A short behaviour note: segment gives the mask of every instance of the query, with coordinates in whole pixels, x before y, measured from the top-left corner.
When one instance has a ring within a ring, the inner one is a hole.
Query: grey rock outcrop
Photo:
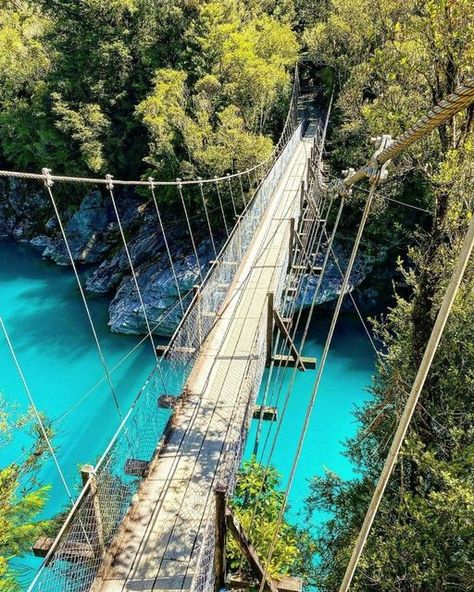
[[[166,256],[164,254],[151,264],[147,263],[142,264],[137,270],[137,279],[149,322],[152,329],[156,326],[156,333],[167,337],[173,333],[182,315],[175,280]],[[130,333],[147,333],[145,317],[135,286],[133,278],[128,274],[123,279],[109,308],[109,324],[113,332]],[[174,249],[173,256],[175,270],[182,298],[186,295],[199,280],[199,269],[194,254],[185,254],[189,250],[180,246],[179,250]],[[209,240],[203,240],[197,248],[202,273],[204,274],[213,255],[211,244]],[[191,300],[189,295],[187,301]]]

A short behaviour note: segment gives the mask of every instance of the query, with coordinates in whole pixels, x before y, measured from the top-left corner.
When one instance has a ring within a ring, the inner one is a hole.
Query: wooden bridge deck
[[[262,223],[241,263],[222,310],[188,381],[189,394],[176,418],[176,424],[165,447],[151,465],[149,475],[142,485],[138,499],[111,553],[105,574],[92,589],[107,592],[130,590],[190,590],[196,565],[199,546],[198,542],[204,527],[219,465],[222,461],[224,446],[237,426],[242,426],[248,401],[240,397],[239,386],[243,381],[261,317],[266,312],[266,300],[285,261],[289,246],[289,219],[298,214],[300,184],[305,170],[308,145],[303,138],[299,143],[269,204]]]

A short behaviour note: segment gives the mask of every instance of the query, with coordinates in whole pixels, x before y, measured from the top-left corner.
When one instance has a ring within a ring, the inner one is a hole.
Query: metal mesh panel
[[[217,314],[223,303],[243,256],[251,242],[260,223],[271,196],[275,190],[301,136],[302,123],[300,123],[293,132],[289,140],[274,161],[273,165],[260,185],[254,197],[245,210],[244,214],[239,220],[215,263],[211,268],[173,337],[165,358],[174,372],[172,379],[176,383],[176,372],[180,375],[182,389],[201,347],[212,328]]]
[[[30,589],[52,592],[63,590],[74,592],[81,592],[89,589],[95,578],[102,562],[104,550],[110,545],[116,535],[138,489],[147,461],[151,459],[171,417],[171,410],[161,409],[157,406],[158,376],[155,372],[149,378],[143,387],[134,407],[130,410],[121,427],[98,464],[94,474],[88,480],[56,540],[53,553],[33,583]]]
[[[159,451],[172,418],[172,411],[158,407],[159,395],[180,395],[200,349],[213,327],[217,313],[222,305],[244,254],[252,241],[271,197],[280,180],[301,136],[304,123],[297,124],[298,83],[296,78],[292,101],[283,133],[272,158],[260,169],[260,174],[265,174],[253,198],[248,204],[188,309],[176,332],[164,357],[143,386],[134,403],[69,513],[63,526],[29,590],[49,592],[84,592],[90,589],[103,568],[105,554],[126,525],[126,519],[147,469],[148,464]],[[230,427],[216,479],[226,484],[231,494],[235,485],[235,476],[240,463],[247,431],[264,368],[265,327],[266,315],[262,315],[254,346],[254,354],[250,357],[244,382],[238,393],[246,402],[244,416],[237,418]],[[193,575],[192,590],[212,590],[214,582],[213,562],[214,550],[214,499],[212,494],[207,507],[206,525],[201,527],[196,550],[189,570]],[[282,277],[278,278],[275,293],[278,303],[283,289],[285,263],[282,267]]]

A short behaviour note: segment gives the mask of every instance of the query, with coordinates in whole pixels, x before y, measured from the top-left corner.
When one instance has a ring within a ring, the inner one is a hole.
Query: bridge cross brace
[[[276,365],[283,365],[287,367],[293,367],[297,366],[299,370],[304,371],[307,369],[314,369],[316,366],[316,358],[301,356],[299,351],[294,342],[288,330],[287,324],[282,318],[279,313],[274,307],[274,294],[270,292],[267,296],[267,321],[266,344],[266,367],[270,366],[272,362]],[[279,330],[290,351],[290,355],[276,354],[273,353],[273,335],[275,326]]]
[[[243,527],[227,503],[227,487],[219,483],[215,488],[215,545],[214,554],[215,592],[219,592],[227,588],[238,587],[255,587],[263,581],[266,592],[302,592],[302,578],[287,577],[280,581],[272,579],[268,574],[255,548],[248,537]],[[238,578],[234,578],[227,573],[226,556],[226,541],[229,534],[234,538],[250,567],[256,582],[244,582]]]

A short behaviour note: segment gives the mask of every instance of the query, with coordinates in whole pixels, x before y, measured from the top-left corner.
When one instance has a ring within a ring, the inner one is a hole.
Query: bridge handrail
[[[296,66],[291,99],[287,115],[281,135],[270,157],[250,170],[254,170],[268,164],[268,169],[265,175],[259,182],[253,193],[252,198],[248,201],[215,259],[207,271],[200,287],[202,289],[209,281],[229,245],[241,228],[243,218],[250,210],[254,205],[262,186],[269,176],[273,166],[284,148],[291,138],[296,128],[298,120],[298,105],[300,85],[299,81],[298,66]],[[196,293],[190,303],[186,312],[171,337],[168,345],[172,346],[183,325],[190,310],[196,303],[199,297],[199,293]]]
[[[62,588],[67,579],[68,591],[81,592],[89,590],[97,576],[103,559],[103,552],[114,540],[132,504],[140,485],[140,462],[151,459],[164,443],[173,421],[173,414],[170,409],[158,408],[157,393],[163,393],[163,383],[156,366],[136,396],[133,403],[95,467],[94,471],[82,488],[75,503],[70,510],[61,528],[28,590],[54,592]],[[298,139],[303,124],[297,120],[299,83],[296,71],[292,98],[284,129],[271,157],[269,168],[221,251],[219,256],[223,258],[236,243],[250,242],[273,189],[281,177],[284,162],[289,158],[292,140]],[[173,386],[173,375],[176,371],[167,354],[167,363],[160,363],[166,374],[166,394],[180,394],[187,374],[183,373],[183,380]],[[195,296],[194,309],[198,309],[202,319],[202,306],[198,304],[203,292],[207,290],[212,301],[212,291],[208,288],[220,265],[216,262],[208,272],[200,295]],[[256,216],[249,228],[244,229],[245,221],[254,209]],[[201,334],[200,347],[212,326],[211,321]],[[213,300],[212,305],[217,312],[225,296]],[[186,322],[186,318],[175,333],[173,344],[177,340]],[[194,355],[187,358],[181,369],[186,371]],[[102,516],[97,515],[97,507],[102,509]],[[74,585],[69,585],[73,573]],[[244,236],[244,230],[249,230],[248,237]]]

